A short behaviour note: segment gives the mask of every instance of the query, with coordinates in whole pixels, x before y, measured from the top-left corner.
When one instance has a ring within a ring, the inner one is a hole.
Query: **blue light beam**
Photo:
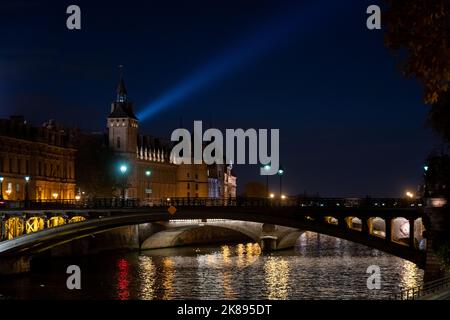
[[[271,23],[265,25],[252,32],[248,32],[251,36],[244,37],[239,41],[223,53],[217,56],[201,67],[192,74],[181,81],[173,88],[148,105],[138,113],[138,117],[141,121],[149,118],[169,107],[207,87],[216,81],[249,62],[254,62],[256,59],[291,40],[293,35],[298,35],[302,30],[305,34],[309,32],[314,22],[323,23],[326,13],[337,12],[329,6],[340,1],[323,2],[313,1],[314,5],[308,2],[308,8],[303,5],[301,7],[295,6],[271,19]]]

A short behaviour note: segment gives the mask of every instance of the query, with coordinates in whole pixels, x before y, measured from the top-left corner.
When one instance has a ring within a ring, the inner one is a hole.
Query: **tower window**
[[[117,149],[120,149],[120,137],[117,137],[117,144],[116,142]]]

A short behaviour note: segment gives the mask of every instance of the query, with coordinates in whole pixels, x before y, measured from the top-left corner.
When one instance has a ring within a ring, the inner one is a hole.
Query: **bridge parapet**
[[[386,198],[346,198],[290,197],[283,199],[255,198],[244,197],[230,198],[181,198],[176,198],[154,199],[142,201],[138,199],[104,198],[88,199],[57,200],[35,201],[5,201],[0,205],[0,209],[12,211],[25,210],[64,210],[87,209],[106,209],[158,207],[166,207],[170,206],[181,207],[222,207],[226,206],[243,207],[287,207],[310,208],[416,208],[420,208],[424,206],[424,201],[420,199]]]

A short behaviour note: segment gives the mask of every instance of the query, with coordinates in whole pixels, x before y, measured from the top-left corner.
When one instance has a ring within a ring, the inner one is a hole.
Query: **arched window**
[[[120,149],[120,137],[117,137],[117,149]]]

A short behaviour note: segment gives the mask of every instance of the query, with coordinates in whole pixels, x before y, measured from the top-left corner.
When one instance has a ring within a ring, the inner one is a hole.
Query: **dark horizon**
[[[65,28],[67,2],[36,1],[32,3],[5,0],[0,6],[0,32],[4,45],[0,53],[0,116],[6,118],[14,114],[23,114],[27,120],[38,125],[49,119],[90,132],[100,132],[106,129],[106,120],[119,78],[118,65],[123,65],[128,94],[138,115],[164,97],[182,91],[183,95],[140,123],[141,133],[170,138],[171,131],[179,126],[182,117],[184,126],[190,128],[196,119],[217,128],[280,128],[280,160],[286,173],[283,179],[283,188],[287,194],[318,193],[324,196],[404,196],[405,189],[415,191],[422,180],[422,169],[425,158],[438,142],[429,129],[424,127],[429,106],[423,105],[421,88],[415,80],[404,79],[398,70],[396,59],[383,45],[384,31],[370,31],[365,28],[366,6],[377,3],[366,1],[347,1],[338,5],[332,1],[320,1],[320,9],[307,0],[300,3],[261,1],[182,2],[174,1],[144,3],[129,0],[126,5],[97,2],[78,1],[82,11],[82,31],[70,31]],[[239,193],[248,181],[265,182],[265,177],[258,176],[259,166],[237,167]],[[278,177],[271,177],[271,188],[278,191]]]

